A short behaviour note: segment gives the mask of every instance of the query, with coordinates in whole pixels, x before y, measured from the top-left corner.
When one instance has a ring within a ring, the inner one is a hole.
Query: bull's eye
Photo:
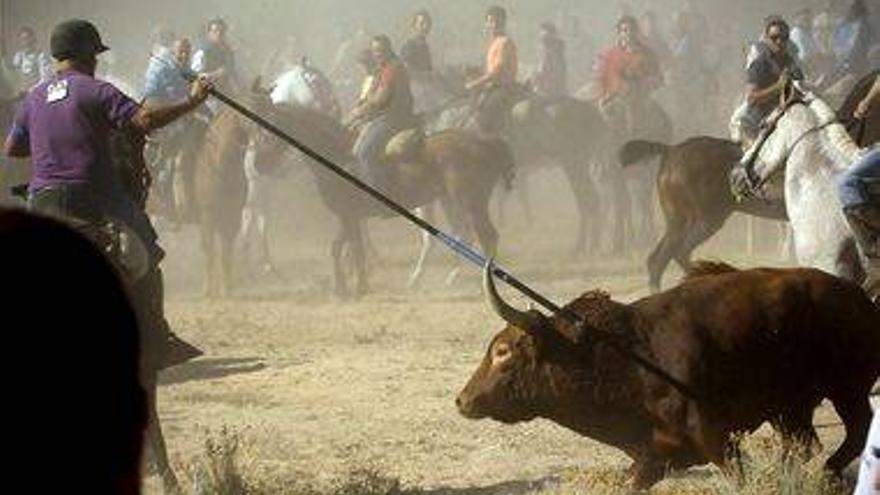
[[[493,366],[500,364],[509,360],[511,356],[511,352],[510,347],[506,344],[502,343],[495,346],[492,356],[492,362]]]

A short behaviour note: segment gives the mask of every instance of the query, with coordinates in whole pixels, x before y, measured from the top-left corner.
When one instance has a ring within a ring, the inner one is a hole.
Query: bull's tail
[[[659,156],[661,157],[665,156],[671,146],[663,143],[641,140],[631,140],[624,144],[620,149],[618,153],[618,159],[622,166],[625,167],[646,161],[647,159]]]
[[[740,271],[735,267],[725,262],[717,261],[699,260],[694,262],[685,275],[684,280],[688,280],[699,277],[708,276],[712,276]]]

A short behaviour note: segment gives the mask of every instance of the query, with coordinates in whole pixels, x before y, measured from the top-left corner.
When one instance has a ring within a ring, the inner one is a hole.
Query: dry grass
[[[206,435],[202,453],[189,462],[187,481],[191,495],[490,495],[513,493],[540,495],[620,495],[632,493],[628,487],[626,470],[617,468],[570,469],[548,487],[529,489],[528,484],[505,488],[424,489],[417,487],[403,487],[399,479],[385,474],[375,466],[351,467],[348,472],[320,485],[310,480],[311,476],[306,473],[300,478],[272,468],[260,461],[260,454],[241,432],[225,428]],[[651,490],[652,495],[841,495],[852,493],[852,487],[849,483],[831,478],[822,469],[823,456],[807,457],[803,448],[787,453],[776,436],[754,435],[743,440],[743,477],[723,472],[715,468],[698,468],[670,475]]]

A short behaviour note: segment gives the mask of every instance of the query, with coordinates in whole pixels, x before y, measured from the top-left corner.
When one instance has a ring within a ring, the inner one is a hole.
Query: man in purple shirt
[[[53,31],[50,42],[52,55],[57,61],[55,74],[32,89],[20,106],[5,144],[5,152],[9,157],[31,158],[32,176],[29,187],[29,207],[34,211],[66,220],[87,234],[100,234],[101,228],[108,220],[129,228],[140,238],[147,254],[147,267],[133,283],[133,298],[142,320],[145,351],[157,359],[156,368],[181,362],[201,353],[170,334],[162,307],[162,276],[158,265],[163,255],[149,218],[123,186],[120,174],[111,157],[110,133],[117,131],[145,134],[168,124],[199,106],[208,96],[210,85],[199,78],[192,84],[189,96],[184,101],[158,106],[141,106],[108,83],[94,78],[98,54],[107,50],[94,26],[87,21],[71,20],[59,24]],[[179,354],[187,346],[191,352]]]

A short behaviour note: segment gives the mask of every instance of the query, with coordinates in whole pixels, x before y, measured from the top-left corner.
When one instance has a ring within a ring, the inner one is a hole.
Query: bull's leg
[[[820,401],[815,400],[806,402],[791,407],[772,422],[775,429],[779,432],[783,439],[783,448],[786,454],[793,452],[801,452],[811,458],[819,444],[818,436],[813,424],[813,413]]]
[[[825,467],[834,473],[839,475],[848,464],[860,454],[867,436],[872,416],[871,407],[868,398],[868,392],[867,388],[861,391],[853,390],[845,394],[835,394],[830,398],[845,427],[846,435],[844,441],[825,463]]]
[[[663,478],[667,469],[667,465],[663,462],[657,460],[652,457],[647,457],[635,461],[633,465],[630,469],[632,473],[630,484],[633,490],[642,491],[646,491]]]

